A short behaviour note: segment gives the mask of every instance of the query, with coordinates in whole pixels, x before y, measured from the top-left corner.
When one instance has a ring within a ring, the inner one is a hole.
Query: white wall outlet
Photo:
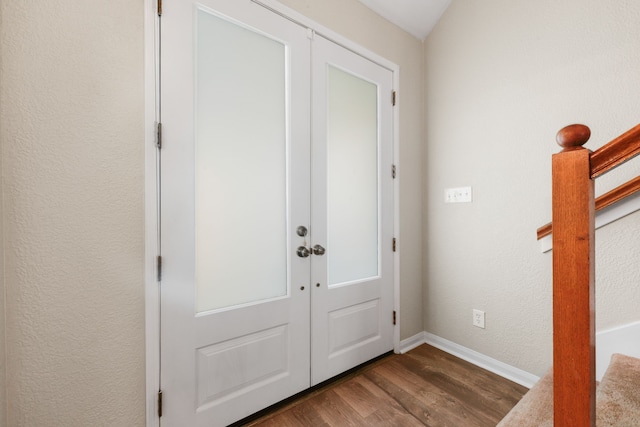
[[[474,309],[473,310],[473,326],[474,326],[485,329],[485,312],[480,310]]]
[[[472,202],[472,188],[469,186],[465,187],[462,187],[445,189],[445,203],[468,203]]]

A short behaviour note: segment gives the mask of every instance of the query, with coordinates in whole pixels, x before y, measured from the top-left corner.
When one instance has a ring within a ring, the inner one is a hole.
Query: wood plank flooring
[[[256,420],[243,424],[254,427],[344,426],[409,426],[452,427],[494,427],[526,393],[526,388],[425,344],[403,355],[394,354],[358,369],[346,376],[305,394],[288,403],[276,407]]]

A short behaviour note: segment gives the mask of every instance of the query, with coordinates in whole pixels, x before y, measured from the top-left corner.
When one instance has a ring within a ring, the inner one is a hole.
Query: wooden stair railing
[[[590,157],[591,173],[590,171],[591,178],[596,178],[636,156],[640,154],[640,124],[639,124],[594,152]],[[627,197],[635,193],[640,191],[640,176],[631,180],[599,197],[595,201],[595,208],[596,212],[622,200]],[[552,233],[552,223],[549,223],[537,229],[537,236],[538,240]]]
[[[639,176],[600,196],[595,199],[595,211],[597,212],[610,206],[640,191],[640,176]],[[539,240],[548,235],[552,234],[552,223],[550,222],[537,229],[537,239]]]
[[[627,161],[640,154],[640,125],[638,125],[618,137],[594,152],[591,156],[590,162],[591,164],[591,177],[596,178],[606,173]]]
[[[640,153],[640,124],[593,153],[582,147],[590,137],[590,129],[583,125],[570,125],[559,131],[556,140],[563,150],[552,157],[553,290],[554,402],[554,427],[595,427],[595,300],[594,277],[595,253],[594,249],[595,217],[594,178],[601,175],[625,162]],[[638,178],[613,191],[614,195],[629,194],[629,187],[638,186]],[[601,204],[614,203],[608,192],[602,199]]]
[[[552,157],[553,288],[553,354],[554,396],[554,427],[580,427],[595,426],[595,341],[594,242],[595,218],[594,183],[590,176],[590,151],[581,147],[590,138],[590,131],[586,126],[572,125],[561,130],[557,136],[557,143],[565,149]]]

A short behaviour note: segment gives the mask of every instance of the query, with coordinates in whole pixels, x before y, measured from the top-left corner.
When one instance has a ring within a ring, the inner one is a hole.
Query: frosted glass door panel
[[[368,278],[378,275],[378,229],[378,99],[376,85],[330,65],[328,69],[327,153],[327,270],[329,286]]]
[[[280,42],[199,9],[197,23],[196,78],[196,151],[195,157],[196,203],[196,267],[197,311],[202,312],[284,296],[287,292],[287,131],[286,46]]]

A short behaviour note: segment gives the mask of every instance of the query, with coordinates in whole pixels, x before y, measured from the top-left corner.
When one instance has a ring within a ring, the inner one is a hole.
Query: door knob
[[[324,255],[326,251],[325,248],[318,244],[313,247],[313,254],[318,255]]]
[[[299,246],[297,249],[297,255],[302,258],[305,258],[310,256],[311,252],[309,249],[304,246]]]

